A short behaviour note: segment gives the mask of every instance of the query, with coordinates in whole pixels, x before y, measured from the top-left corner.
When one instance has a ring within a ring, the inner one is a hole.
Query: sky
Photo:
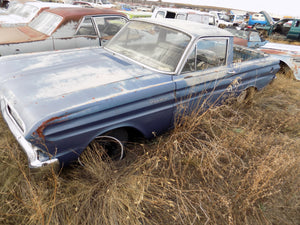
[[[162,2],[168,2],[181,3],[198,5],[202,5],[217,6],[221,7],[238,9],[257,12],[265,10],[270,13],[281,16],[289,16],[300,17],[300,0],[162,0]]]

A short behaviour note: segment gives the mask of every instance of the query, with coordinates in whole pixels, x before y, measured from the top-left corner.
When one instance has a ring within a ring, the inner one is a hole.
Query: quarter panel
[[[41,41],[36,41],[23,43],[11,44],[4,44],[0,45],[0,56],[10,55],[15,54],[27,53],[43,51],[50,51],[54,50],[53,46],[53,42],[51,38],[48,38],[48,39]]]
[[[72,37],[60,38],[55,38],[54,41],[54,49],[57,50],[69,49],[73,48],[77,48],[93,46],[100,46],[100,42],[98,37],[94,36],[76,36]]]

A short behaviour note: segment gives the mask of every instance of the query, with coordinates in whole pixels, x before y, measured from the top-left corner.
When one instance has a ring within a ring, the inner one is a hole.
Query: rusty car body
[[[152,138],[173,127],[177,116],[197,110],[219,103],[228,95],[237,95],[253,88],[260,90],[271,82],[279,68],[279,61],[255,50],[233,45],[233,35],[219,28],[185,20],[161,19],[137,19],[129,21],[106,45],[107,46],[7,56],[0,58],[0,93],[2,114],[11,131],[23,148],[28,158],[30,168],[38,168],[65,165],[77,159],[92,141],[107,138],[118,141],[121,146],[128,136],[138,133],[147,138]]]
[[[292,73],[292,78],[297,79],[295,80],[300,80],[300,46],[296,45],[283,44],[279,43],[267,43],[259,48],[259,50],[267,54],[269,54],[276,58],[280,60],[280,64],[283,72],[285,73],[289,71],[293,72]]]
[[[241,30],[231,29],[227,29],[227,31],[231,32],[234,36],[234,44],[244,46],[251,48],[256,48],[260,51],[264,52],[265,54],[269,54],[276,59],[280,60],[281,71],[289,77],[300,81],[300,46],[296,45],[285,44],[277,43],[273,43],[265,40],[259,35],[258,31],[251,29]]]
[[[0,56],[23,53],[42,51],[57,50],[93,46],[101,46],[108,40],[127,22],[127,18],[125,14],[113,10],[107,9],[72,7],[68,8],[56,8],[44,10],[43,12],[26,26],[2,28],[0,28]]]
[[[248,29],[240,30],[233,28],[224,28],[228,31],[231,32],[234,36],[234,43],[239,45],[251,48],[258,48],[261,46],[265,45],[268,41],[267,41],[262,37],[260,35],[258,31],[253,29]]]

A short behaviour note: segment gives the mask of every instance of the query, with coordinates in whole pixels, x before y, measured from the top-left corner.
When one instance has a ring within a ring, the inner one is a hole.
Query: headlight
[[[37,149],[37,159],[42,162],[46,161],[50,159],[49,154],[48,154],[43,151],[39,149],[38,151]]]
[[[18,126],[22,131],[23,133],[25,130],[25,126],[23,122],[17,112],[11,107],[7,104],[7,111],[10,116],[13,120]]]

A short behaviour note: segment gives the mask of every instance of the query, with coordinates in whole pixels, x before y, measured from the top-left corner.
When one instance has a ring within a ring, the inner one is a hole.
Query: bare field
[[[300,82],[279,77],[262,91],[256,93],[252,102],[239,104],[234,101],[225,105],[213,108],[201,115],[193,115],[184,119],[175,129],[150,141],[129,144],[127,156],[122,162],[105,162],[95,156],[84,159],[85,168],[76,164],[61,171],[60,176],[54,173],[44,174],[33,174],[28,170],[26,160],[19,146],[2,120],[0,130],[0,224],[131,224],[255,224],[289,224],[293,225],[300,224]]]

